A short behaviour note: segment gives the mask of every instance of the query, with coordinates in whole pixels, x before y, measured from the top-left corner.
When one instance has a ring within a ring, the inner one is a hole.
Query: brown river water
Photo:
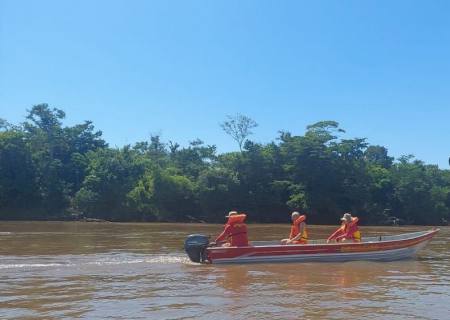
[[[243,319],[450,319],[450,227],[442,227],[441,231],[415,259],[391,262],[297,263],[230,265],[202,265],[191,263],[183,253],[183,241],[189,233],[218,234],[221,230],[221,225],[183,224],[155,224],[59,222],[0,222],[0,319]],[[286,237],[289,232],[289,224],[283,225],[249,225],[250,238],[254,240],[271,240]],[[362,227],[363,235],[395,234],[427,229],[426,227]],[[336,228],[332,226],[309,226],[310,238],[324,238]]]

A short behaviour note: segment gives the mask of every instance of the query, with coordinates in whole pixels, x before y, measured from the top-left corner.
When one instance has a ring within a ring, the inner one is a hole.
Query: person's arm
[[[345,227],[346,226],[340,226],[333,234],[328,237],[327,242],[327,243],[332,240],[336,239],[343,234]]]
[[[335,240],[338,242],[343,240],[347,240],[345,239],[349,237],[348,236],[346,232],[345,234],[342,234],[336,237]]]
[[[230,227],[230,225],[226,225],[223,231],[215,240],[216,243],[221,242],[229,235]]]

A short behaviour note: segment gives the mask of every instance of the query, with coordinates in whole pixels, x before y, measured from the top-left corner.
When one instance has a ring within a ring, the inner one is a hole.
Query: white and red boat
[[[333,262],[340,261],[366,260],[389,261],[411,258],[430,241],[439,229],[388,236],[367,237],[357,243],[352,242],[326,243],[326,240],[311,240],[306,244],[282,245],[277,241],[254,241],[251,245],[242,247],[225,247],[209,246],[208,236],[200,235],[190,235],[185,242],[185,249],[191,260],[195,262],[208,263],[244,263],[267,262],[286,262],[329,261]]]

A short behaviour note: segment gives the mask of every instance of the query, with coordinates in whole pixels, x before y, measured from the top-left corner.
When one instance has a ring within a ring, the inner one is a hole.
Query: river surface
[[[191,233],[218,234],[222,227],[218,225],[186,224],[135,224],[68,222],[0,222],[0,319],[259,319],[450,319],[450,227],[443,227],[441,231],[415,259],[393,262],[299,263],[231,265],[200,265],[192,263],[185,257],[182,247],[185,237]],[[250,239],[266,240],[281,239],[289,233],[289,225],[249,225]],[[363,235],[393,234],[427,229],[423,227],[362,227]],[[329,226],[309,226],[310,238],[323,238],[336,228]]]

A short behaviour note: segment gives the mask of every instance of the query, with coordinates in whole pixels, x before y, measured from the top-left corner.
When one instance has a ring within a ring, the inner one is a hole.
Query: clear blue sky
[[[104,133],[104,137],[113,147],[145,140],[153,133],[161,133],[165,141],[172,140],[184,144],[198,137],[222,151],[237,150],[236,144],[222,132],[218,124],[228,114],[242,113],[255,119],[259,124],[252,139],[261,142],[268,142],[276,138],[279,129],[302,135],[306,125],[322,120],[337,120],[347,132],[346,137],[367,137],[369,143],[387,146],[391,155],[414,154],[419,159],[447,168],[450,149],[450,1],[440,1],[143,1],[0,1],[0,117],[14,123],[23,121],[26,109],[43,102],[67,111],[67,125],[91,119]]]

